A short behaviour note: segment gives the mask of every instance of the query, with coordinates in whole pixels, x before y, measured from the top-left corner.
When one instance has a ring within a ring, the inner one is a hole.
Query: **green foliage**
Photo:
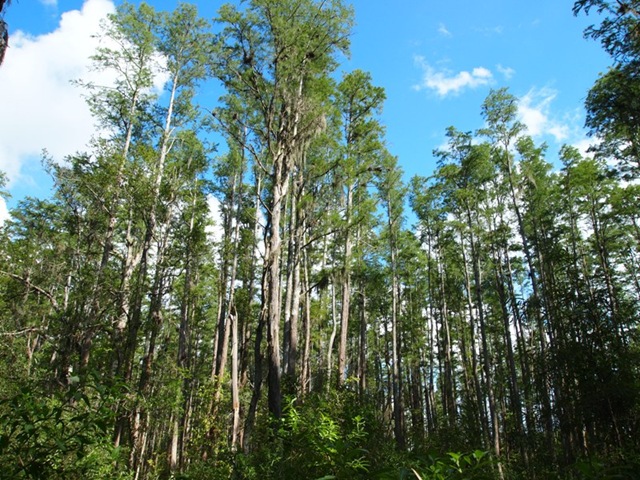
[[[444,455],[438,456],[430,455],[424,460],[419,463],[416,467],[411,469],[417,478],[421,480],[446,480],[489,479],[495,477],[495,472],[491,469],[492,463],[491,456],[485,451],[477,450],[470,453],[465,453],[449,452]]]
[[[408,453],[396,452],[387,456],[388,465],[383,469],[377,472],[372,478],[388,480],[396,479],[441,480],[487,480],[497,478],[497,471],[494,458],[488,452],[481,450],[476,450],[468,453],[452,452],[443,453],[433,452],[418,456]]]
[[[637,58],[640,48],[640,40],[637,35],[639,24],[637,5],[637,0],[578,0],[574,2],[573,11],[575,15],[582,13],[589,15],[594,11],[600,23],[589,26],[585,31],[585,36],[600,41],[603,49],[618,62],[625,63]]]
[[[246,466],[243,461],[245,457],[241,454],[234,455],[230,452],[222,452],[214,458],[195,462],[184,472],[175,476],[175,480],[226,480],[234,478],[250,479],[257,478],[252,472],[251,468]],[[238,471],[243,472],[238,475]]]
[[[25,386],[16,395],[0,400],[0,463],[4,466],[0,472],[0,478],[15,479],[19,478],[32,479],[99,479],[103,478],[118,479],[128,478],[126,472],[119,467],[123,452],[112,444],[110,433],[113,417],[111,406],[113,398],[110,392],[101,385],[96,384],[82,389],[72,386],[68,391],[50,396],[45,395],[32,386]],[[77,386],[81,380],[77,377],[71,377],[72,384]]]
[[[1,171],[0,172],[0,197],[7,198],[11,196],[5,189],[7,185],[7,177],[5,172]]]
[[[273,421],[263,417],[254,436],[250,453],[233,453],[227,450],[219,451],[215,457],[202,462],[196,462],[182,475],[176,478],[195,480],[232,478],[253,479],[283,479],[287,478],[322,479],[389,479],[416,478],[440,480],[485,479],[496,478],[492,458],[487,452],[479,450],[468,453],[449,452],[445,454],[433,453],[417,456],[396,449],[377,413],[374,403],[365,398],[358,398],[353,392],[342,391],[309,397],[301,404],[294,398],[288,399],[280,421]]]
[[[596,148],[598,155],[615,160],[623,176],[629,180],[637,177],[639,173],[640,155],[640,147],[638,140],[637,118],[640,107],[639,99],[640,85],[637,74],[638,65],[614,67],[599,77],[589,92],[585,102],[587,112],[586,125],[591,135],[596,136],[602,140]]]
[[[278,422],[263,416],[259,421],[248,454],[221,449],[215,457],[202,462],[196,462],[179,478],[190,479],[221,479],[226,478],[261,479],[302,478],[306,479],[353,478],[371,478],[374,465],[387,459],[381,452],[388,445],[382,426],[376,418],[374,404],[361,401],[351,392],[333,392],[325,396],[312,396],[301,403],[292,397],[287,401],[282,417]]]
[[[368,446],[370,440],[365,417],[356,413],[350,393],[335,393],[326,398],[313,398],[300,405],[296,404],[296,399],[290,399],[284,409],[283,417],[275,430],[267,433],[273,437],[268,451],[259,452],[258,457],[266,456],[266,462],[259,462],[256,470],[262,475],[273,478],[367,478],[371,462]]]
[[[572,466],[568,475],[570,478],[574,478],[582,480],[611,480],[615,479],[626,480],[630,480],[637,479],[640,471],[640,458],[633,458],[631,459],[623,457],[615,460],[598,458],[584,458],[579,460]]]
[[[585,103],[587,112],[586,125],[591,135],[595,135],[601,140],[595,148],[598,154],[613,161],[618,164],[622,174],[628,179],[637,178],[639,171],[640,160],[637,122],[639,105],[637,100],[640,87],[637,74],[640,56],[640,37],[638,33],[640,26],[640,19],[637,0],[576,0],[573,8],[574,14],[583,13],[588,15],[594,10],[600,23],[589,26],[584,35],[598,41],[615,62],[608,72],[600,76],[588,93]]]

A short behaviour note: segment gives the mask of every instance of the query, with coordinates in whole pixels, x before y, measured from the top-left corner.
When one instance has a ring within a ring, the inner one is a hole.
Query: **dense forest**
[[[471,133],[448,127],[446,146],[434,152],[438,165],[429,175],[406,182],[396,157],[388,150],[380,115],[386,92],[363,70],[337,74],[349,46],[354,11],[342,0],[254,0],[224,5],[213,22],[200,18],[194,6],[185,2],[171,12],[123,2],[104,26],[92,67],[117,79],[112,87],[78,81],[100,130],[85,152],[70,152],[64,163],[42,158],[55,184],[51,197],[21,199],[0,231],[0,477],[10,479],[346,479],[577,479],[640,478],[640,86],[640,1],[578,0],[573,13],[597,20],[584,34],[602,44],[613,64],[586,93],[586,126],[594,141],[588,156],[569,145],[554,153],[532,139],[517,118],[518,99],[506,89],[492,90],[479,108],[483,127]],[[198,105],[198,97],[215,83],[224,90],[215,105]],[[158,74],[166,79],[164,93],[151,88]],[[219,205],[219,221],[213,225],[211,205]]]

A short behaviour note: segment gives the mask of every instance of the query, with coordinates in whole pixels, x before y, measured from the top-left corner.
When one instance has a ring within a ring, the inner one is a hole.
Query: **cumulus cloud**
[[[450,94],[457,94],[466,89],[472,89],[491,84],[494,80],[492,72],[486,68],[482,67],[473,68],[471,72],[467,71],[462,71],[455,73],[445,69],[438,70],[434,68],[422,57],[416,57],[415,62],[423,71],[422,81],[413,88],[418,91],[428,89],[436,92],[438,96],[444,97]]]
[[[566,141],[569,137],[571,128],[567,120],[563,121],[558,120],[552,117],[551,110],[551,105],[558,93],[551,89],[544,88],[542,89],[532,89],[520,99],[518,109],[519,120],[526,125],[529,134],[534,137],[547,136],[551,136],[558,142]]]
[[[94,132],[94,126],[89,110],[78,89],[69,82],[80,78],[90,81],[100,77],[99,73],[89,71],[89,58],[95,51],[98,40],[92,37],[99,29],[99,22],[115,9],[112,0],[86,0],[81,9],[66,12],[61,15],[59,24],[54,31],[36,36],[19,31],[12,33],[11,44],[0,72],[0,89],[3,114],[0,118],[0,130],[2,137],[0,144],[0,169],[6,172],[11,183],[19,179],[22,166],[40,155],[41,150],[46,148],[53,158],[58,159],[84,148]]]

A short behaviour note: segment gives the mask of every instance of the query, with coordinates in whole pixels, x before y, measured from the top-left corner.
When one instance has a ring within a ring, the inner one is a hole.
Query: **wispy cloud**
[[[552,136],[558,143],[567,140],[569,136],[571,128],[568,122],[558,120],[552,116],[551,109],[551,105],[557,95],[556,91],[548,88],[538,89],[533,88],[519,100],[518,114],[520,121],[526,125],[529,134],[534,137],[547,136]]]
[[[510,80],[515,74],[515,70],[509,67],[503,67],[503,66],[499,64],[496,68],[499,73],[501,73],[506,80]]]
[[[476,31],[481,33],[485,35],[486,36],[501,35],[504,31],[504,27],[502,25],[498,25],[493,27],[488,27],[476,28]]]
[[[558,93],[555,89],[546,88],[532,88],[526,94],[519,98],[518,113],[518,119],[527,127],[527,134],[541,141],[550,140],[558,145],[565,144],[574,146],[584,155],[590,155],[589,148],[598,144],[600,140],[596,138],[587,137],[584,127],[584,114],[581,108],[565,111],[558,111],[553,105]]]
[[[50,6],[57,6],[57,0],[39,0],[43,5]]]
[[[438,96],[443,97],[447,96],[451,94],[455,95],[460,93],[466,89],[472,89],[491,84],[494,80],[492,72],[486,68],[482,67],[476,67],[469,71],[461,71],[456,73],[446,69],[442,69],[438,70],[434,68],[421,56],[416,56],[415,61],[416,65],[421,68],[423,73],[421,82],[413,87],[416,91],[427,90],[431,90],[436,92]]]
[[[438,32],[442,35],[447,37],[451,37],[452,35],[452,34],[447,28],[444,24],[445,23],[440,23],[438,28]]]

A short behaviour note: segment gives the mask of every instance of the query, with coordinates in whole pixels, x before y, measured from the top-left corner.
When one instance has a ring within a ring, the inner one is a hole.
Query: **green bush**
[[[106,390],[94,384],[90,387],[85,385],[82,389],[72,387],[69,391],[47,396],[33,387],[24,387],[16,394],[0,401],[0,478],[15,479],[101,479],[105,478],[116,479],[128,478],[125,472],[116,467],[123,462],[118,461],[123,452],[114,448],[110,436],[110,429],[113,425],[113,415],[109,403],[110,396]]]
[[[282,418],[278,421],[265,417],[260,417],[253,435],[249,453],[229,454],[227,464],[232,464],[233,475],[226,478],[258,479],[304,478],[309,479],[371,478],[371,469],[376,448],[384,444],[377,435],[383,430],[376,425],[375,410],[359,400],[353,392],[343,391],[321,396],[310,396],[302,403],[291,397],[286,402]],[[193,464],[185,478],[215,478],[216,472],[221,471],[225,455],[221,453],[215,462],[208,462],[208,466]]]
[[[374,403],[349,391],[336,391],[326,394],[310,396],[300,402],[293,398],[287,399],[281,420],[259,417],[248,453],[233,453],[227,450],[219,450],[215,458],[193,463],[179,479],[200,480],[224,479],[261,480],[268,479],[349,480],[364,479],[481,480],[497,478],[497,470],[489,453],[479,450],[468,453],[427,454],[422,456],[398,450]]]

